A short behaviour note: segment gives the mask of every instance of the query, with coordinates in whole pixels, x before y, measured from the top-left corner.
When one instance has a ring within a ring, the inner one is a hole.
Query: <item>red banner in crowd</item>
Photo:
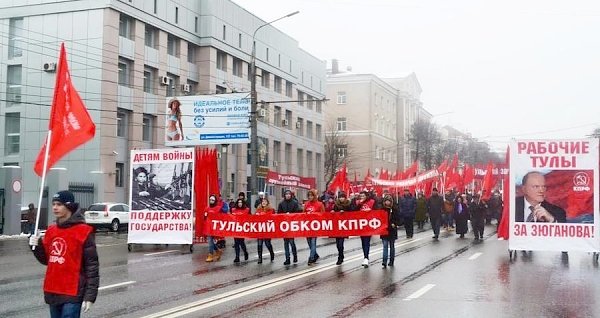
[[[316,179],[313,177],[302,177],[292,174],[282,174],[272,171],[268,171],[266,183],[282,186],[296,188],[306,189],[308,190],[316,188]]]
[[[401,188],[406,187],[414,186],[420,183],[432,181],[438,178],[439,174],[437,170],[429,170],[409,179],[399,180],[387,180],[371,178],[372,184],[387,187]]]
[[[386,211],[378,210],[365,212],[331,213],[302,213],[255,215],[210,214],[204,224],[204,232],[208,235],[226,237],[249,238],[283,238],[306,237],[337,237],[383,235],[388,233],[388,219]]]

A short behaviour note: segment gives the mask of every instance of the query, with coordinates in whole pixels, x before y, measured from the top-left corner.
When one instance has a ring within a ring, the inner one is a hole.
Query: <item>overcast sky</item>
[[[511,0],[497,1],[462,0],[233,0],[238,4],[267,22],[299,9],[301,14],[276,22],[275,26],[300,42],[301,47],[322,60],[339,59],[341,68],[351,65],[354,73],[371,73],[381,77],[394,77],[415,71],[423,90],[421,99],[426,109],[433,114],[453,113],[433,117],[437,124],[449,124],[489,143],[494,149],[504,149],[511,138],[580,138],[589,134],[600,125],[600,1]]]

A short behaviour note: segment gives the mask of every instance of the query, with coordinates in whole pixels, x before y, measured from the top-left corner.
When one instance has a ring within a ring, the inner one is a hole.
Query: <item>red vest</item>
[[[259,206],[256,211],[256,215],[266,215],[275,213],[275,210],[272,208],[265,209],[260,206]]]
[[[358,204],[360,211],[371,211],[373,208],[375,202],[371,199],[367,199],[363,202],[359,202]]]
[[[250,209],[248,208],[233,208],[231,214],[234,215],[245,215],[250,214]]]
[[[93,230],[91,226],[82,223],[66,228],[60,228],[55,225],[50,226],[46,232],[43,241],[44,248],[47,258],[47,268],[44,283],[44,292],[73,296],[78,296],[79,280],[81,271],[83,254],[83,245],[88,236]]]
[[[304,204],[304,211],[307,213],[315,213],[324,212],[324,207],[322,203],[322,202],[316,200],[314,201],[309,201]]]

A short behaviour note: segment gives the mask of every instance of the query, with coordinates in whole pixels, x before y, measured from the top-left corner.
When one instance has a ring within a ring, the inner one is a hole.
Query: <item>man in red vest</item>
[[[79,317],[82,309],[86,313],[95,301],[97,296],[99,283],[99,265],[93,228],[85,223],[83,215],[77,212],[79,204],[75,202],[73,194],[68,191],[61,191],[53,195],[52,210],[56,218],[56,224],[49,226],[43,238],[31,236],[29,244],[35,247],[33,251],[38,261],[47,267],[43,286],[45,302],[49,304],[51,317]]]

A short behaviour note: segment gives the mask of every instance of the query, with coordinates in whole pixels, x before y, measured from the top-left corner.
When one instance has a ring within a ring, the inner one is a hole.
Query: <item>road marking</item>
[[[178,250],[168,250],[166,251],[151,253],[144,254],[144,256],[152,256],[165,254],[177,252],[181,252]]]
[[[117,243],[115,244],[96,244],[97,247],[106,247],[117,246],[126,245],[126,243]]]
[[[265,290],[281,285],[325,271],[335,268],[339,268],[334,261],[321,265],[301,270],[295,273],[261,282],[245,287],[204,299],[186,304],[146,316],[143,318],[174,317],[178,317],[190,314],[214,306]],[[345,263],[364,260],[362,252],[345,259]],[[419,238],[396,245],[400,246],[412,244],[424,238]],[[382,247],[371,250],[371,253],[382,252]]]
[[[133,284],[137,281],[128,281],[126,282],[118,283],[116,284],[99,287],[98,290],[102,290],[119,287],[128,285]]]
[[[437,285],[434,284],[427,284],[422,288],[412,294],[406,298],[405,297],[404,301],[408,301],[419,298],[431,289]]]
[[[472,260],[474,260],[478,258],[478,257],[482,255],[482,254],[483,253],[479,252],[474,254],[467,259]]]

